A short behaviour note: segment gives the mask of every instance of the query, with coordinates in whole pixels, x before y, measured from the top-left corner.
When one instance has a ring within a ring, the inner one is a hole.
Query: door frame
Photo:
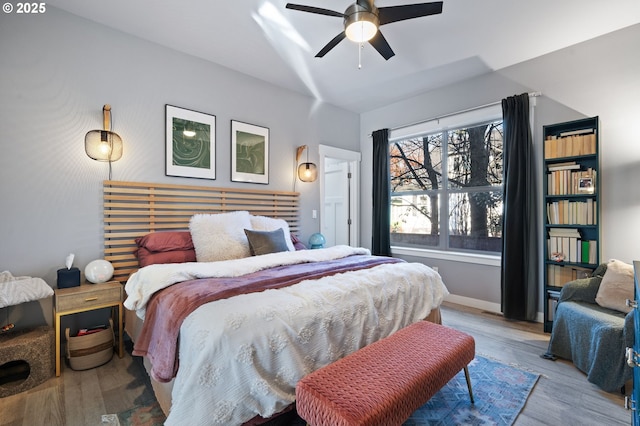
[[[361,153],[357,152],[320,144],[319,147],[320,205],[320,230],[324,229],[325,221],[325,172],[325,163],[327,158],[343,160],[349,163],[349,169],[352,174],[349,200],[351,221],[350,232],[350,240],[352,246],[360,246],[360,216],[360,171]]]

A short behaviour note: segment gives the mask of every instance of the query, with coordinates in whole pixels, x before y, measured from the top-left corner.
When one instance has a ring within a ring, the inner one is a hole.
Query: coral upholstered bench
[[[304,377],[296,385],[296,406],[299,416],[314,426],[378,425],[382,426],[401,425],[418,408],[425,403],[459,372],[464,369],[471,401],[473,404],[473,396],[467,366],[475,357],[475,341],[470,335],[444,326],[425,321],[420,321],[396,332],[390,336],[363,348],[339,360]]]

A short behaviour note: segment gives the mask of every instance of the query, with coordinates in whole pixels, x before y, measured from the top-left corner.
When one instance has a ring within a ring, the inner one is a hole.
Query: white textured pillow
[[[250,214],[246,211],[237,211],[228,213],[212,214],[198,214],[193,216],[190,221],[190,231],[196,254],[197,262],[206,262],[226,260],[248,257],[250,256],[250,247],[243,229],[251,229]]]
[[[25,276],[15,277],[8,271],[4,271],[0,273],[0,308],[19,304],[53,296],[54,291],[45,281],[40,278],[34,278]]]
[[[280,228],[283,229],[286,244],[289,251],[295,251],[295,248],[291,239],[290,229],[288,224],[284,219],[279,219],[263,216],[258,216],[252,215],[250,217],[252,229],[256,231],[274,231]]]
[[[630,312],[632,308],[626,306],[626,299],[634,300],[634,273],[633,266],[618,260],[613,259],[608,262],[607,267],[596,296],[596,301],[600,306],[620,311],[626,313]]]

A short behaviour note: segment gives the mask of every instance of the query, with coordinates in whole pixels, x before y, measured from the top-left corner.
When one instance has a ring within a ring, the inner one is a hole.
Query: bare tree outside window
[[[502,120],[393,142],[390,145],[391,201],[391,241],[394,245],[495,252],[501,251],[503,154],[502,143]]]

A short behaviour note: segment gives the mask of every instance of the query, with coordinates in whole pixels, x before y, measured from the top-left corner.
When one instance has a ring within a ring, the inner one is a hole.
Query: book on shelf
[[[550,237],[548,240],[549,248],[548,246],[549,260],[552,260],[560,262],[580,263],[580,259],[582,258],[582,252],[583,250],[580,238],[575,237]]]
[[[593,270],[576,266],[556,265],[549,264],[547,267],[547,286],[558,287],[563,287],[566,283],[578,279],[590,277]]]
[[[589,263],[592,264],[596,264],[597,262],[597,241],[589,241]]]
[[[585,134],[594,133],[594,129],[590,128],[586,128],[586,129],[575,130],[571,131],[562,132],[558,135],[561,137],[572,136],[577,135],[581,135]]]
[[[595,190],[597,172],[590,167],[585,170],[573,169],[561,169],[553,170],[549,166],[547,176],[547,195],[564,195],[587,194],[593,194]]]
[[[560,200],[547,203],[547,223],[554,225],[595,225],[597,220],[596,207],[596,203],[590,198],[584,201],[580,201]]]
[[[567,170],[576,169],[580,169],[580,165],[575,162],[567,162],[563,163],[558,163],[548,166],[548,170],[550,171]]]
[[[554,136],[548,136],[544,144],[544,159],[567,157],[596,154],[596,135],[594,129],[583,129],[575,131],[560,133],[560,135]]]
[[[560,291],[552,290],[548,290],[547,292],[548,310],[548,319],[549,321],[553,321],[554,315],[560,296]]]
[[[548,259],[560,262],[580,263],[583,255],[583,247],[580,233],[577,228],[551,228],[549,231],[549,236],[547,241],[548,247]]]
[[[549,297],[548,300],[548,321],[554,321],[554,317],[558,302],[559,302],[559,298]]]
[[[578,229],[576,228],[553,228],[549,229],[549,236],[564,237],[580,237],[580,233]]]
[[[547,292],[549,296],[550,297],[554,298],[559,299],[561,291],[559,290],[548,290]]]

